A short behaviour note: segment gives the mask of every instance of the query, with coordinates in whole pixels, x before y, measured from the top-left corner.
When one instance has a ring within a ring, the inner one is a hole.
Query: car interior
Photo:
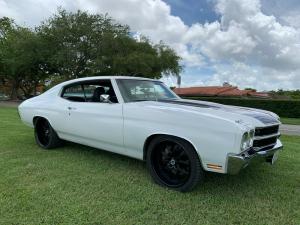
[[[104,94],[105,94],[109,95],[109,100],[113,103],[118,103],[118,100],[110,80],[98,80],[94,81],[82,82],[69,85],[65,87],[62,93],[61,97],[70,101],[81,102],[94,102],[100,103],[102,102],[100,96]]]

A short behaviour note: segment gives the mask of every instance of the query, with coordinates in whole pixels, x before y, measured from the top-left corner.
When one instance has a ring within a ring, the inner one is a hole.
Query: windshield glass
[[[118,85],[123,98],[125,102],[144,101],[148,101],[169,100],[174,100],[179,98],[173,93],[173,92],[163,85],[163,83],[158,81],[144,80],[119,79],[117,82]]]

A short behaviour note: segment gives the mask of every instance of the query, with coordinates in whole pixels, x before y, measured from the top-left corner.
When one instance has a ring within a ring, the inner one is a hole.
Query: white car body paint
[[[145,142],[150,136],[158,134],[167,134],[182,138],[191,143],[199,155],[204,170],[222,173],[226,173],[227,154],[239,154],[242,136],[246,132],[257,127],[266,127],[271,125],[263,122],[259,119],[253,117],[253,114],[263,115],[273,120],[272,125],[280,123],[276,114],[267,111],[231,106],[227,106],[204,101],[183,100],[189,105],[155,101],[133,102],[125,103],[118,88],[116,81],[118,79],[140,79],[151,80],[143,78],[109,76],[107,77],[97,77],[83,78],[69,81],[59,84],[48,91],[38,96],[25,101],[19,106],[19,113],[23,122],[33,128],[33,121],[35,117],[43,117],[48,120],[61,139],[113,152],[142,160],[144,159],[144,148]],[[103,80],[110,79],[119,102],[114,104],[104,103],[80,102],[72,102],[61,97],[61,92],[64,86],[77,82],[92,80]],[[221,169],[217,170],[207,167],[208,164],[220,165]],[[275,146],[281,146],[281,142],[278,138]],[[192,105],[196,103],[205,105],[198,107]]]

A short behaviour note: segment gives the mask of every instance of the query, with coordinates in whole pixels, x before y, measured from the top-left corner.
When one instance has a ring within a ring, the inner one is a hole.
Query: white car
[[[282,147],[279,130],[280,121],[278,116],[272,112],[254,109],[229,106],[202,101],[185,100],[180,98],[160,81],[150,79],[129,77],[107,76],[76,79],[59,84],[46,92],[38,96],[25,101],[19,106],[19,114],[24,123],[34,128],[36,143],[45,150],[60,146],[63,140],[69,141],[117,153],[146,161],[148,169],[155,182],[161,185],[180,191],[189,191],[204,178],[204,171],[222,173],[235,174],[248,165],[254,158],[260,158],[272,163],[277,159],[278,152]]]

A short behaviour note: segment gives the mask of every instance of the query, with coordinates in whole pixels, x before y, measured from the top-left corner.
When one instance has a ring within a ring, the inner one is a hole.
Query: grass
[[[300,224],[299,208],[300,204],[300,137],[285,136],[281,137],[286,148],[281,153],[277,163],[273,166],[265,163],[261,164],[254,164],[237,175],[233,176],[209,173],[204,184],[192,192],[188,193],[179,193],[158,186],[152,182],[143,162],[114,154],[75,144],[68,143],[65,147],[49,151],[39,149],[34,141],[32,129],[24,126],[19,120],[15,108],[0,108],[0,169],[1,173],[0,184],[0,224],[150,224],[220,224],[283,225]]]
[[[300,125],[300,118],[282,118],[280,119],[283,124],[299,125]]]

